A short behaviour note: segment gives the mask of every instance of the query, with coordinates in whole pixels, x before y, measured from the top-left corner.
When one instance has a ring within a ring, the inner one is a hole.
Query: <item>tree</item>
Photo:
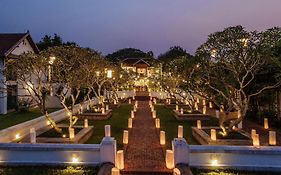
[[[55,33],[53,37],[48,35],[45,35],[37,44],[37,46],[41,51],[50,48],[48,47],[61,46],[63,45],[68,46],[78,46],[75,42],[71,42],[67,41],[68,42],[63,42],[62,38],[58,35]]]
[[[92,50],[87,49],[74,46],[57,46],[48,49],[40,54],[44,55],[46,57],[50,57],[52,56],[56,58],[54,64],[52,64],[52,77],[51,82],[55,89],[54,91],[56,96],[59,97],[60,101],[62,105],[69,114],[70,128],[75,124],[78,118],[75,115],[73,111],[74,105],[78,103],[78,98],[81,93],[82,89],[87,88],[87,74],[87,69],[84,68],[89,64],[89,61],[92,57]]]
[[[11,59],[7,61],[4,71],[5,77],[9,77],[12,71],[14,77],[16,75],[18,88],[26,92],[28,96],[20,97],[20,100],[29,100],[33,104],[39,107],[41,112],[46,118],[50,123],[51,126],[59,132],[61,132],[61,129],[57,127],[55,122],[53,120],[48,114],[46,107],[46,100],[49,94],[49,84],[47,79],[48,73],[49,57],[45,57],[41,55],[37,55],[32,53],[22,55],[17,59]],[[4,83],[9,86],[10,82],[8,81]]]
[[[126,58],[153,58],[153,54],[154,55],[152,51],[150,51],[146,53],[140,50],[141,49],[129,48],[125,48],[116,51],[112,53],[107,55],[106,58],[110,61],[114,63],[119,63],[117,62],[121,61]]]
[[[240,26],[226,28],[225,30],[209,35],[208,40],[197,49],[196,55],[201,59],[200,67],[197,72],[200,76],[200,87],[205,87],[204,91],[208,97],[214,101],[217,105],[224,104],[225,108],[225,113],[226,117],[231,111],[238,111],[238,118],[231,123],[224,119],[220,121],[220,126],[223,131],[223,135],[227,135],[232,129],[244,119],[249,108],[249,103],[252,97],[256,96],[266,90],[279,86],[280,81],[276,81],[270,84],[259,86],[255,86],[255,88],[251,88],[257,76],[260,72],[262,67],[268,64],[272,61],[272,47],[276,45],[281,38],[280,28],[276,28],[270,29],[264,32],[256,32],[258,31],[248,32],[241,26]]]
[[[178,59],[182,57],[192,57],[192,55],[191,55],[185,50],[181,47],[179,46],[172,46],[174,47],[170,47],[169,50],[164,53],[159,55],[158,58],[160,60],[164,62],[168,62],[174,60],[174,59]]]

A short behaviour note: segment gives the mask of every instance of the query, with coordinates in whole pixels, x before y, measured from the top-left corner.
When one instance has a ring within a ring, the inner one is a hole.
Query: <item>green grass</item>
[[[168,148],[171,148],[171,141],[175,138],[177,137],[178,127],[178,125],[183,125],[184,131],[184,138],[187,140],[188,144],[196,145],[199,144],[192,136],[192,134],[191,127],[196,126],[196,121],[179,121],[173,116],[172,111],[171,109],[167,109],[164,105],[156,105],[155,108],[157,112],[157,117],[160,118],[161,127],[160,131],[161,130],[165,131],[166,137],[166,143]],[[215,119],[210,119],[212,120],[202,121],[201,120],[202,126],[218,126],[218,121]]]
[[[44,166],[34,167],[27,167],[19,166],[21,167],[16,166],[18,167],[1,167],[0,170],[0,174],[3,175],[96,175],[98,171],[98,167],[74,167],[70,166],[64,167],[48,167]]]
[[[32,108],[27,111],[16,111],[8,113],[9,114],[0,115],[0,130],[13,126],[26,121],[34,119],[38,117],[42,116],[42,114],[38,108]],[[55,109],[49,109],[48,111],[49,113],[52,112],[59,110],[60,109],[53,108]]]
[[[107,125],[111,125],[111,136],[115,138],[117,140],[117,144],[118,148],[123,148],[123,130],[127,129],[127,125],[129,116],[130,116],[130,112],[132,109],[132,105],[126,104],[122,104],[119,108],[115,108],[112,113],[112,117],[107,120],[90,120],[88,121],[90,126],[94,126],[93,133],[93,134],[86,143],[87,144],[99,144],[104,136],[104,126]],[[74,125],[83,125],[84,120],[80,120]],[[69,121],[63,121],[63,123],[67,123]]]
[[[214,170],[205,170],[192,168],[192,171],[194,175],[278,175],[281,173],[279,172],[254,172],[244,171],[228,170],[222,170],[218,169]]]

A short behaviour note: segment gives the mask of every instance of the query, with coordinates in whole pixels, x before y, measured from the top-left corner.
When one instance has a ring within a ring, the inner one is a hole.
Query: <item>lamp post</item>
[[[53,96],[53,94],[51,82],[51,67],[53,64],[56,58],[55,56],[50,56],[49,62],[47,63],[49,63],[48,68],[48,79],[50,87],[50,96]]]

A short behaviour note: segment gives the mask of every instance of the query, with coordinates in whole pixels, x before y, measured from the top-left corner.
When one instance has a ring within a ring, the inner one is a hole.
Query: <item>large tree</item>
[[[255,86],[254,82],[257,76],[261,71],[263,66],[271,63],[272,59],[272,47],[276,45],[281,38],[280,28],[276,28],[270,29],[264,32],[258,32],[256,31],[248,32],[241,26],[239,26],[226,28],[225,30],[211,34],[206,42],[198,48],[196,55],[202,59],[198,73],[200,73],[200,81],[198,81],[204,89],[207,94],[217,105],[224,104],[226,117],[231,111],[238,111],[238,118],[232,122],[228,122],[225,120],[220,120],[220,125],[223,130],[223,134],[226,135],[231,131],[233,127],[240,123],[244,119],[249,108],[249,103],[252,97],[256,96],[268,89],[275,88],[281,83],[277,80],[268,84],[264,84],[261,86]],[[254,86],[256,88],[250,88]]]
[[[115,63],[119,63],[117,62],[121,61],[126,58],[153,58],[153,56],[154,56],[152,51],[147,52],[147,53],[139,49],[133,48],[125,48],[116,51],[112,53],[107,55],[106,58],[110,61],[114,62]]]
[[[11,59],[7,61],[5,66],[4,73],[6,77],[12,76],[16,77],[19,90],[19,101],[30,101],[32,105],[36,105],[39,108],[41,112],[55,129],[59,132],[61,132],[61,129],[57,127],[55,122],[53,120],[48,114],[46,107],[46,101],[49,95],[50,85],[48,81],[48,74],[49,70],[48,70],[50,58],[42,55],[38,55],[31,53],[26,54],[22,54],[19,58],[15,59]],[[10,86],[10,80],[4,83]],[[26,94],[23,96],[21,95]]]
[[[69,46],[73,45],[74,46],[79,46],[74,42],[68,42],[70,41],[64,42],[62,39],[59,35],[55,33],[53,36],[49,35],[45,35],[37,44],[37,46],[41,51],[49,48],[50,47],[59,46],[66,45],[64,46]]]

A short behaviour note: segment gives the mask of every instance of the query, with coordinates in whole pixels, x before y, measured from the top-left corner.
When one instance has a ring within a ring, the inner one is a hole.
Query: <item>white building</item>
[[[18,59],[19,55],[30,52],[35,53],[39,53],[39,51],[36,45],[32,39],[28,31],[27,33],[18,33],[0,34],[0,61],[1,59],[0,67],[1,71],[3,71],[5,64],[6,61],[10,59]],[[12,74],[11,75],[10,77],[4,77],[2,73],[0,75],[0,81],[1,79],[0,86],[1,89],[0,94],[0,114],[6,114],[8,110],[12,110],[16,108],[18,100],[19,92],[21,91],[18,87],[16,79],[16,76]],[[7,87],[4,83],[5,81],[9,81],[9,85]]]

